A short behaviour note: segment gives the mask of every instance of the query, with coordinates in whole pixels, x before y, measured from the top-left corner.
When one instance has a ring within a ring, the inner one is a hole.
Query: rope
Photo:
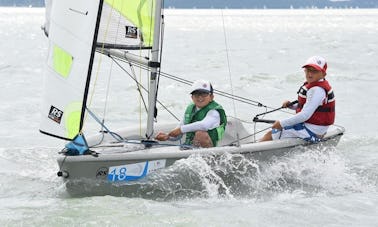
[[[86,108],[87,111],[91,117],[105,129],[107,133],[108,133],[118,142],[126,143],[131,144],[149,145],[160,146],[177,146],[185,148],[191,147],[190,145],[180,144],[178,145],[174,144],[162,143],[158,143],[155,141],[143,141],[135,142],[128,140],[127,140],[118,134],[112,131],[103,123],[99,120],[99,119],[90,109]],[[90,147],[96,147],[96,145],[92,146]]]

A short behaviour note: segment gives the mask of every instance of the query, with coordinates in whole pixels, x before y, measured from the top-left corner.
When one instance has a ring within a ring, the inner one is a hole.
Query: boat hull
[[[333,147],[337,145],[345,130],[340,127],[328,133],[322,142],[314,144],[305,141],[301,139],[286,139],[274,141],[245,143],[238,146],[234,145],[223,146],[211,148],[191,149],[183,149],[178,146],[164,146],[156,145],[147,149],[142,145],[136,145],[128,146],[117,144],[113,144],[110,146],[99,147],[95,149],[96,153],[89,155],[68,156],[64,155],[58,158],[58,164],[60,168],[58,175],[63,178],[68,193],[72,196],[107,195],[132,196],[140,190],[140,182],[148,181],[148,175],[154,172],[158,173],[163,169],[172,165],[178,160],[187,158],[191,156],[210,156],[217,157],[225,154],[238,155],[242,155],[249,160],[262,161],[268,161],[275,157],[283,156],[297,147],[309,147],[310,149],[318,147]]]

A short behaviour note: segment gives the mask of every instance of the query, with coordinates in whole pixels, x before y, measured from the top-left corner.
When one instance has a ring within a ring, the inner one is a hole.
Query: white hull
[[[232,126],[227,129],[224,139],[219,147],[183,150],[178,146],[162,146],[158,145],[147,148],[140,144],[108,143],[90,149],[97,152],[97,155],[88,155],[68,156],[64,155],[57,160],[60,167],[59,175],[62,176],[66,183],[67,191],[72,195],[102,195],[106,194],[121,195],[128,195],[127,190],[138,190],[133,187],[132,183],[142,179],[151,172],[154,172],[171,165],[177,160],[187,158],[192,155],[205,155],[218,156],[225,153],[234,154],[241,154],[245,156],[249,159],[253,159],[261,161],[266,161],[274,157],[280,156],[285,154],[293,148],[299,146],[336,146],[344,132],[344,128],[340,127],[332,127],[327,134],[323,142],[316,144],[312,144],[301,139],[288,139],[275,141],[261,142],[253,142],[252,137],[241,141],[239,146],[227,144],[234,141],[232,134],[233,128]],[[247,132],[239,122],[235,121],[230,123],[240,132],[239,138],[245,138]],[[117,133],[128,138],[133,137],[136,139],[135,131],[129,130],[121,130]],[[88,140],[89,144],[99,140],[102,135],[97,135]],[[104,141],[112,138],[109,135],[105,135]],[[119,187],[127,183],[129,187]],[[163,128],[172,128],[167,125]]]

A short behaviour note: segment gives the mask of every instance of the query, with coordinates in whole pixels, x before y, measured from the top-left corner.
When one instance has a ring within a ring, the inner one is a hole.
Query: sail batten
[[[96,46],[99,48],[109,49],[113,49],[130,50],[149,50],[153,48],[151,47],[142,47],[138,45],[129,45],[119,44],[107,43],[103,43],[97,42]]]

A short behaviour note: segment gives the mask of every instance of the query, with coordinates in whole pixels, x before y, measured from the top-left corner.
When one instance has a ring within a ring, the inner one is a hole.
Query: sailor
[[[217,146],[218,142],[222,139],[226,126],[227,120],[225,112],[221,105],[214,101],[213,87],[209,81],[201,80],[197,80],[192,85],[190,94],[193,102],[186,108],[185,115],[179,126],[168,133],[160,132],[156,135],[155,139],[162,141],[180,139],[183,134],[186,134],[185,143],[187,145],[191,145],[195,147],[201,147],[205,148]]]
[[[314,142],[318,142],[326,134],[328,127],[334,123],[335,117],[335,98],[333,90],[326,79],[327,62],[323,57],[317,56],[313,56],[308,59],[302,68],[304,69],[306,81],[300,88],[298,92],[298,103],[290,106],[290,101],[284,101],[282,107],[288,107],[295,110],[296,114],[293,116],[279,121],[275,121],[272,126],[272,130],[265,134],[260,141],[265,141],[286,138],[302,138]]]

